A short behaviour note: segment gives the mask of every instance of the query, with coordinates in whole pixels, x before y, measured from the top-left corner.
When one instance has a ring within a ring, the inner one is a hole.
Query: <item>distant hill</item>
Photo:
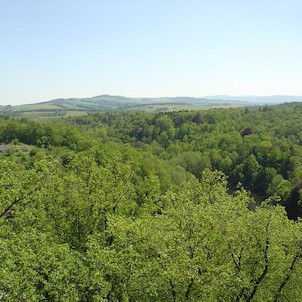
[[[53,117],[57,117],[86,114],[91,112],[125,111],[132,110],[156,112],[182,110],[205,109],[216,107],[244,107],[257,105],[276,104],[287,102],[298,102],[302,101],[302,96],[241,96],[243,97],[221,95],[215,96],[199,97],[201,98],[182,96],[184,97],[133,98],[121,96],[101,95],[89,98],[61,98],[33,104],[14,106],[0,106],[0,114],[8,116],[34,118]]]
[[[149,105],[160,104],[193,105],[200,105],[213,107],[214,106],[242,106],[247,105],[247,101],[235,100],[230,100],[214,99],[187,97],[171,97],[149,98],[132,98],[120,96],[101,95],[90,98],[81,98],[59,99],[49,101],[40,104],[54,104],[62,108],[74,110],[80,109],[81,110],[93,111],[98,110],[107,110],[118,109],[122,110],[129,109],[134,109]]]
[[[234,96],[222,95],[219,95],[215,96],[206,96],[205,98],[209,100],[218,100],[216,99],[227,101],[241,101],[254,104],[256,105],[261,104],[259,105],[272,104],[278,104],[288,102],[302,102],[302,96],[293,96],[283,95],[263,96]]]

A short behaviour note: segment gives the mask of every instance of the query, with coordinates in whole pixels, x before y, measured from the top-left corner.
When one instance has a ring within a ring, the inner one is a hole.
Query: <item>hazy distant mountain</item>
[[[134,98],[119,96],[102,95],[89,98],[80,98],[58,99],[47,101],[39,104],[51,104],[56,105],[69,110],[75,110],[79,109],[84,110],[84,109],[89,111],[111,109],[129,109],[138,107],[143,106],[155,104],[172,104],[197,105],[201,105],[210,107],[217,106],[241,106],[250,105],[244,100],[228,100],[212,98],[211,100],[203,97],[199,98],[193,97],[178,97],[140,98]]]
[[[189,97],[185,96],[177,97],[167,97],[151,98],[147,97],[141,98],[134,98],[121,96],[103,95],[90,98],[79,98],[57,99],[41,103],[39,104],[53,104],[69,110],[88,110],[88,111],[112,109],[126,109],[155,104],[180,104],[204,106],[210,107],[225,106],[246,106],[270,104],[278,104],[286,102],[302,102],[302,96],[284,96],[280,95],[268,96],[233,96],[223,95],[200,97]]]
[[[57,117],[84,114],[91,112],[126,111],[131,110],[135,110],[153,112],[200,109],[204,108],[223,107],[241,107],[278,104],[288,102],[302,102],[302,96],[231,96],[223,95],[200,97],[201,98],[181,96],[183,97],[135,98],[121,96],[102,95],[89,98],[61,98],[33,104],[14,106],[4,106],[0,107],[0,115],[5,115],[9,116],[35,118],[48,117]]]
[[[288,102],[302,102],[302,96],[293,96],[283,95],[263,96],[234,96],[222,95],[219,95],[215,96],[206,96],[205,98],[209,100],[215,100],[220,99],[218,100],[233,101],[241,101],[258,105],[261,104],[278,104]]]

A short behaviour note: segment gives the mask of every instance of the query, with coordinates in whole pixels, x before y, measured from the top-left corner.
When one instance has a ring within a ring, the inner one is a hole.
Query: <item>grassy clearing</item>
[[[194,110],[205,110],[211,108],[208,106],[201,106],[189,105],[179,104],[181,105],[173,104],[166,104],[162,105],[158,104],[154,104],[156,105],[140,106],[136,108],[131,108],[131,110],[136,110],[148,112],[158,112],[175,111]]]
[[[67,111],[66,115],[64,115],[68,117],[71,116],[80,116],[87,115],[87,112],[83,111]]]
[[[59,105],[51,104],[35,104],[33,105],[23,105],[15,107],[14,107],[13,111],[22,111],[45,111],[58,110],[62,110],[64,109],[58,106]]]

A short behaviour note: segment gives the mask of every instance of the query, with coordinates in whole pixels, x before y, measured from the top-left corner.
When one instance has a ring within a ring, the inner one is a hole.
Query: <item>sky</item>
[[[91,97],[102,94],[121,95],[131,97],[189,96],[200,97],[210,95],[302,95],[302,0],[295,0],[161,0],[0,0],[0,105],[12,105],[45,101],[56,98],[83,97]]]

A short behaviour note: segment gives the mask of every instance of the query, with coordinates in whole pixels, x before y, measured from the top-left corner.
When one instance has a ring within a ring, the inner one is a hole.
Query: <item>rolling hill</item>
[[[59,117],[73,115],[80,115],[92,112],[126,111],[131,110],[157,112],[181,110],[206,109],[213,107],[239,107],[256,106],[268,104],[276,104],[286,102],[302,101],[302,96],[241,96],[243,97],[221,95],[215,96],[210,96],[198,98],[194,97],[182,97],[134,98],[121,96],[102,95],[89,98],[60,98],[38,103],[15,106],[0,106],[0,114],[7,116],[35,118],[54,117]]]

